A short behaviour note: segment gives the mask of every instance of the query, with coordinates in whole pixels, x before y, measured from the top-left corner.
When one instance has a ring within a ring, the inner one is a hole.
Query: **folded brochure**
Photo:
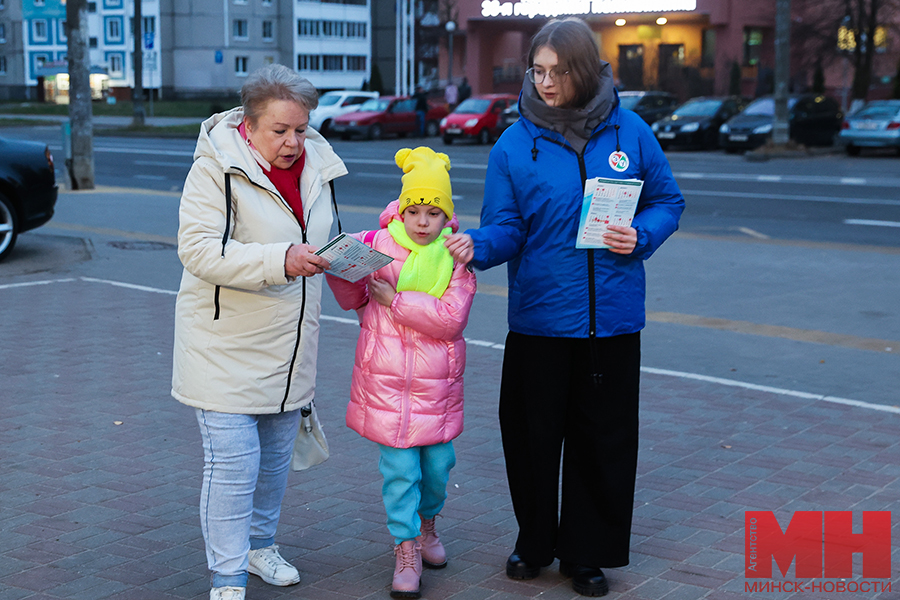
[[[390,263],[394,258],[375,250],[353,237],[345,233],[340,233],[314,254],[324,257],[330,264],[330,268],[325,272],[351,282],[355,282]]]
[[[603,242],[603,236],[608,230],[609,225],[631,226],[641,192],[643,180],[620,180],[600,178],[594,178],[586,181],[581,215],[576,243],[576,248],[610,248]]]

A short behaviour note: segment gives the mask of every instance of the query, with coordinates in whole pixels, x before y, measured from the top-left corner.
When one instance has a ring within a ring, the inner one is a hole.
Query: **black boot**
[[[509,578],[520,580],[529,580],[538,577],[540,571],[540,567],[528,562],[518,554],[518,550],[515,550],[509,557],[506,564],[506,573]]]
[[[592,597],[597,597],[606,595],[609,590],[608,582],[601,569],[597,568],[560,561],[560,573],[567,577],[571,577],[573,581],[573,590],[582,595]]]

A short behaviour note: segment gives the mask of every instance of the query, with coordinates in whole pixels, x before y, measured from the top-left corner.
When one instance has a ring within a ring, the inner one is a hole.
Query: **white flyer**
[[[590,248],[599,249],[610,248],[603,242],[603,236],[608,230],[609,225],[631,226],[641,192],[643,180],[620,180],[601,178],[594,178],[586,181],[581,215],[576,242],[576,248]]]
[[[377,251],[351,236],[345,233],[340,233],[314,254],[324,257],[330,264],[330,268],[325,272],[351,282],[355,282],[388,264],[393,261],[392,257]]]

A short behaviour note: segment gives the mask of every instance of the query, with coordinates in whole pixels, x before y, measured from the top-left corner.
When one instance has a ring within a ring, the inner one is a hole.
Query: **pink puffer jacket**
[[[365,438],[383,445],[400,448],[446,443],[459,435],[463,428],[463,375],[465,368],[465,342],[462,336],[476,289],[475,276],[462,265],[455,265],[449,286],[440,299],[422,292],[404,291],[396,294],[389,309],[374,301],[369,302],[366,278],[354,284],[329,275],[327,280],[342,308],[352,310],[364,307],[352,378],[351,396],[346,418],[347,425]],[[373,275],[396,286],[401,269],[409,251],[396,243],[386,228],[391,219],[400,219],[395,200],[383,212],[380,218],[381,228],[368,245],[396,259]],[[353,236],[364,242],[371,232],[362,232]],[[448,224],[456,231],[459,223],[455,218]]]

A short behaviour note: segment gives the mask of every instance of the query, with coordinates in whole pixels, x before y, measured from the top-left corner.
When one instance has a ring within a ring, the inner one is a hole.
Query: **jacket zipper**
[[[288,370],[285,393],[280,408],[280,412],[285,412],[286,403],[289,396],[293,374],[299,348],[306,303],[306,278],[304,277],[301,282],[302,288],[302,294],[301,307],[292,359]],[[233,169],[242,173],[249,183],[271,194],[271,191],[253,181],[245,171],[238,167],[230,167]],[[303,222],[291,211],[297,220],[302,232],[302,243],[307,245],[307,230],[302,223],[307,221],[304,214]],[[220,286],[216,286],[215,293],[215,311],[214,320],[219,319],[219,292]],[[279,195],[279,200],[284,201]]]
[[[591,377],[596,388],[600,386],[602,378],[596,353],[596,306],[594,249],[587,249],[587,258],[589,297],[589,335],[588,342],[591,355]],[[577,156],[581,180],[581,190],[585,187],[587,179],[586,167],[583,154],[575,152],[574,149],[553,139],[542,135],[541,138],[573,151]],[[532,153],[535,161],[537,156],[536,145]]]
[[[405,352],[406,372],[404,393],[401,399],[401,404],[400,447],[404,447],[407,440],[407,429],[409,425],[410,417],[410,404],[411,384],[414,361],[414,352],[411,340],[411,333],[407,328],[406,335]]]

